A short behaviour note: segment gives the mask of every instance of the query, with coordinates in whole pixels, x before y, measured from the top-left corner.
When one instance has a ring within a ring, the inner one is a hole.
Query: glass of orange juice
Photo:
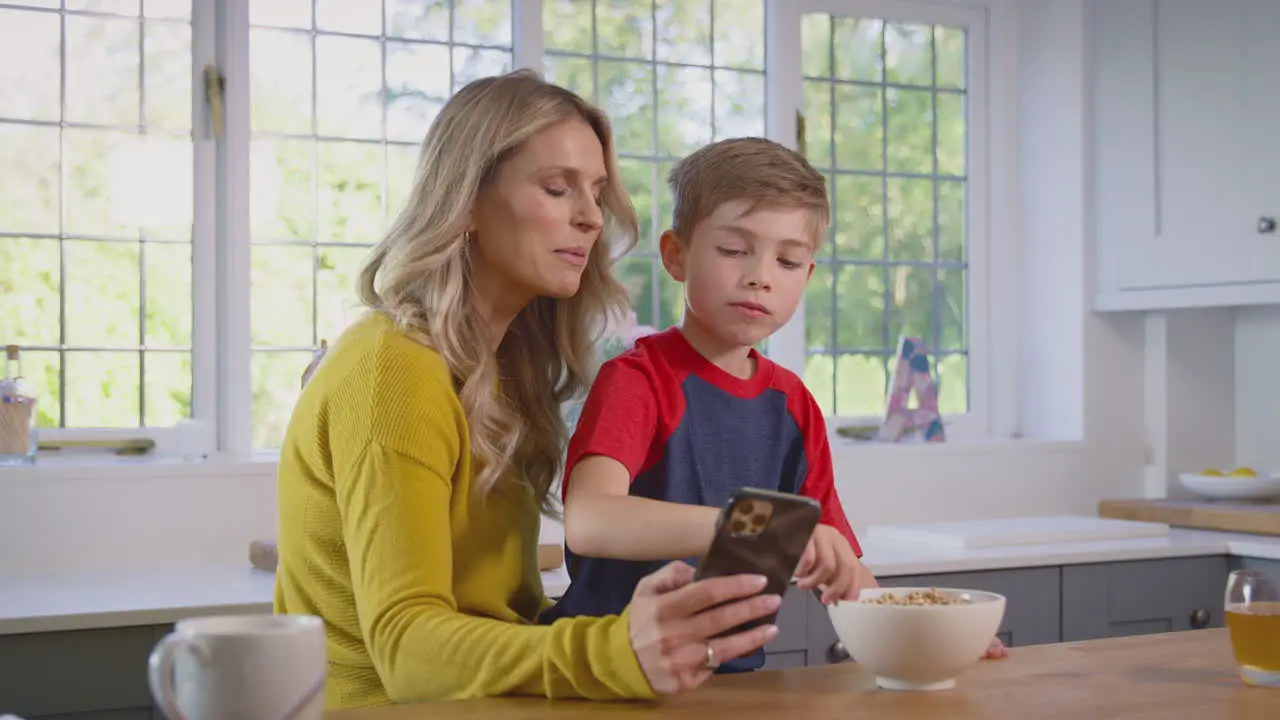
[[[1280,592],[1276,583],[1261,572],[1254,570],[1238,570],[1230,573],[1225,596],[1225,616],[1233,651],[1242,678],[1249,684],[1263,686],[1280,687]]]

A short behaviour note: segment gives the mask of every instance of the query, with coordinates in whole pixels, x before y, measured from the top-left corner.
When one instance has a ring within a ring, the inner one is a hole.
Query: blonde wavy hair
[[[567,434],[561,405],[584,394],[597,367],[595,345],[610,317],[628,307],[625,290],[611,273],[614,260],[636,244],[639,224],[618,170],[610,123],[604,113],[569,90],[547,82],[530,70],[520,70],[467,83],[449,100],[430,127],[421,146],[412,189],[406,203],[360,273],[359,286],[362,303],[393,318],[402,329],[439,352],[450,369],[469,425],[472,454],[481,462],[476,483],[477,495],[485,496],[505,477],[531,490],[543,513],[558,514],[551,491],[560,470]],[[554,124],[577,117],[593,128],[603,147],[609,181],[601,194],[604,228],[584,270],[578,292],[569,299],[537,298],[517,315],[495,353],[491,347],[488,328],[480,314],[471,280],[474,258],[467,233],[478,193],[495,178],[498,168],[530,138]]]

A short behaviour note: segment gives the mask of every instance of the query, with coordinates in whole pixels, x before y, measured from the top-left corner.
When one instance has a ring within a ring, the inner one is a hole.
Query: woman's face
[[[601,194],[608,180],[602,145],[592,128],[580,118],[557,123],[531,138],[498,168],[494,177],[481,191],[472,216],[473,252],[476,288],[494,310],[512,316],[536,297],[568,298],[577,292],[584,269],[602,230]]]

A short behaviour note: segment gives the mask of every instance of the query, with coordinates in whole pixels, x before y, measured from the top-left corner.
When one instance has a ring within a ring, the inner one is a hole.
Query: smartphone
[[[821,516],[821,505],[815,500],[804,496],[749,487],[743,487],[721,509],[712,543],[696,568],[695,580],[735,574],[760,574],[768,580],[763,594],[784,595]],[[777,621],[775,614],[750,621],[720,634],[728,635]]]

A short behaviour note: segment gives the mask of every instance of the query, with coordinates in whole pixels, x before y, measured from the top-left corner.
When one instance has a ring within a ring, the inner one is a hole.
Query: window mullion
[[[513,68],[529,68],[539,72],[543,72],[543,49],[542,0],[512,0]]]
[[[967,202],[965,244],[967,259],[966,336],[963,343],[969,352],[968,369],[969,414],[979,433],[1007,437],[1013,434],[1017,400],[1016,365],[1010,366],[1006,359],[1016,355],[1013,351],[996,352],[997,348],[1016,348],[1016,323],[992,323],[992,295],[994,287],[1005,288],[1003,278],[998,287],[992,274],[993,244],[1003,246],[1009,236],[1003,232],[993,233],[991,207],[1011,207],[1017,199],[1002,191],[1001,202],[992,204],[993,183],[991,91],[988,72],[990,57],[989,37],[985,20],[966,23],[967,73],[966,124]],[[997,387],[992,365],[999,367],[1002,381]],[[1001,126],[1007,121],[1007,115],[1000,118]]]
[[[216,363],[217,447],[224,456],[243,459],[251,453],[252,423],[250,304],[251,279],[250,266],[250,175],[249,0],[220,0],[217,4],[217,61],[224,80],[223,107],[223,131],[217,154],[216,296],[217,300]]]
[[[792,149],[797,149],[797,114],[801,106],[800,10],[794,0],[765,0],[765,89],[766,137]],[[805,305],[803,296],[793,317],[767,340],[769,358],[803,378],[805,361]]]
[[[195,430],[191,449],[205,454],[217,448],[218,406],[218,357],[217,216],[218,144],[205,96],[204,68],[217,64],[217,9],[214,3],[192,3],[192,132],[194,187],[192,242],[192,418]]]

